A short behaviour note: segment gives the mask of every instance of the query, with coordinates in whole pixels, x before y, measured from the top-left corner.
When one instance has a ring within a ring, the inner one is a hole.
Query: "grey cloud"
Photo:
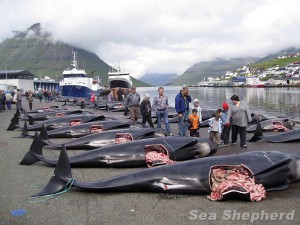
[[[110,64],[120,61],[133,76],[138,77],[147,71],[158,73],[175,73],[180,74],[193,64],[218,57],[261,56],[292,46],[300,47],[299,34],[299,27],[300,23],[299,14],[300,2],[296,0],[274,1],[268,0],[264,1],[260,0],[247,1],[243,0],[224,0],[221,5],[220,0],[178,0],[174,1],[168,0],[153,0],[149,1],[131,0],[115,0],[107,1],[101,0],[77,1],[66,0],[62,1],[58,0],[47,1],[31,0],[26,1],[18,0],[0,1],[0,14],[8,19],[0,21],[1,28],[0,41],[13,35],[12,30],[24,30],[36,22],[41,22],[44,29],[51,32],[55,40],[60,40],[86,49],[95,52],[101,58]]]

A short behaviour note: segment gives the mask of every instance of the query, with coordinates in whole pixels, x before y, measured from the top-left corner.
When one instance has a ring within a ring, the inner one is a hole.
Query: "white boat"
[[[99,77],[88,77],[84,69],[78,69],[77,61],[77,57],[76,56],[77,52],[73,51],[73,60],[71,64],[71,68],[64,70],[62,74],[63,78],[60,82],[60,86],[61,92],[62,97],[68,97],[91,98],[90,97],[93,91],[97,97],[104,88],[100,83],[101,83]]]
[[[129,72],[123,71],[121,69],[119,65],[117,68],[117,69],[108,73],[108,81],[110,89],[121,88],[127,88],[125,89],[131,88],[132,84],[132,81]]]

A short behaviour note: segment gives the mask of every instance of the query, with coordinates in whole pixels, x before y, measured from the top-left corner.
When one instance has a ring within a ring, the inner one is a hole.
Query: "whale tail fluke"
[[[42,152],[42,147],[46,145],[46,144],[43,143],[39,137],[37,132],[35,132],[34,140],[33,141],[30,147],[30,149],[25,155],[23,159],[20,163],[20,165],[31,165],[37,162],[41,160],[39,159],[43,157]]]
[[[21,135],[19,136],[22,137],[29,137],[30,135],[28,131],[27,122],[27,120],[25,120]]]
[[[65,146],[63,144],[59,158],[58,162],[55,169],[54,174],[45,188],[44,188],[38,193],[32,196],[33,197],[54,195],[59,193],[63,193],[71,187],[74,180],[72,177],[71,169],[69,159],[66,150]]]
[[[261,140],[263,136],[262,131],[261,125],[259,120],[256,121],[257,123],[256,129],[253,136],[250,140],[247,141],[251,142],[255,142]]]
[[[11,124],[10,122],[8,129],[7,127],[7,131],[12,131],[19,127],[19,119],[17,114],[15,113],[13,118],[11,120]]]
[[[62,145],[61,144],[57,144],[50,141],[48,135],[47,129],[44,123],[41,129],[41,133],[40,131],[39,137],[41,141],[43,144],[43,146],[47,145],[51,145],[49,146],[59,149],[61,149]]]

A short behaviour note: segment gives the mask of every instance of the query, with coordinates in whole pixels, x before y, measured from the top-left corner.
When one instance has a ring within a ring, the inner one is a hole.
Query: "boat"
[[[247,87],[254,88],[264,88],[266,86],[265,83],[257,82],[258,83],[248,84]]]
[[[60,84],[61,96],[67,98],[90,98],[92,93],[94,92],[96,96],[99,96],[101,92],[104,88],[101,84],[101,80],[97,77],[91,77],[86,74],[85,70],[81,69],[78,69],[77,61],[77,57],[76,56],[77,52],[74,51],[72,52],[73,56],[73,60],[69,68],[63,71],[62,75],[63,77],[59,84]]]
[[[128,72],[121,70],[120,66],[118,66],[116,70],[115,68],[114,71],[109,72],[108,75],[108,81],[110,89],[119,88],[124,88],[128,89],[131,88],[132,84],[132,81],[129,72]]]

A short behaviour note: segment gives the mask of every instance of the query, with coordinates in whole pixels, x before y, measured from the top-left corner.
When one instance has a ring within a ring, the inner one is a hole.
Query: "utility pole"
[[[5,64],[6,78],[6,90],[8,90],[7,76],[7,50],[5,47]]]
[[[7,76],[7,64],[5,62],[5,66],[6,76],[6,90],[8,90]]]

